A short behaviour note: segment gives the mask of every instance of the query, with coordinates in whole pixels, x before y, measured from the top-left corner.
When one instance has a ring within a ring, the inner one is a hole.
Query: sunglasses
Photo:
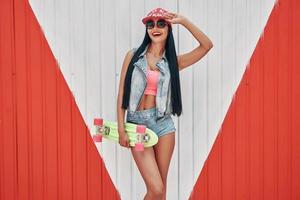
[[[158,28],[164,28],[167,24],[167,23],[164,19],[160,19],[156,21],[156,25]],[[154,28],[155,24],[155,22],[152,20],[148,20],[145,25],[147,29],[150,29]]]

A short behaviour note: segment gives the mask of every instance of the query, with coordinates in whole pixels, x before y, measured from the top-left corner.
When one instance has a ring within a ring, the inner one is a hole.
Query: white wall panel
[[[116,7],[116,25],[115,23],[116,31],[116,55],[115,53],[116,59],[116,78],[115,82],[116,86],[115,94],[116,98],[118,92],[120,75],[123,62],[126,53],[131,47],[131,14],[130,12],[124,12],[124,10],[129,11],[131,5],[129,0],[118,1],[119,6]],[[135,199],[132,197],[133,193],[132,187],[123,187],[126,186],[131,186],[132,182],[132,175],[134,168],[132,166],[134,161],[132,160],[131,155],[127,149],[123,148],[117,148],[117,178],[116,182],[122,198],[125,199]],[[116,115],[116,106],[114,109]]]
[[[179,124],[178,131],[179,135],[177,142],[179,149],[178,159],[179,182],[178,199],[186,199],[187,192],[191,193],[193,186],[193,123],[193,103],[194,99],[193,92],[193,75],[194,65],[181,72],[180,76],[181,82],[181,89],[183,109],[182,113],[184,117],[179,117]],[[178,54],[186,53],[193,48],[193,39],[187,29],[181,28],[179,30],[179,47]],[[191,12],[192,6],[192,1],[190,0],[188,1],[182,1],[179,5],[178,12],[184,15],[190,19],[192,19],[193,13]]]
[[[87,124],[91,129],[94,116],[100,116],[108,120],[116,120],[116,111],[117,95],[121,68],[126,52],[133,47],[137,47],[142,42],[145,32],[141,19],[152,9],[159,6],[186,16],[195,24],[213,41],[214,47],[203,59],[180,73],[183,105],[183,115],[179,118],[173,117],[177,129],[176,136],[176,143],[169,171],[168,182],[168,199],[187,199],[190,193],[214,142],[234,93],[273,6],[274,0],[263,1],[257,0],[205,0],[201,1],[191,0],[184,1],[174,0],[169,1],[111,0],[85,0],[39,0],[31,0],[30,3],[37,17],[67,82],[75,97],[78,106]],[[129,150],[122,147],[115,143],[106,140],[101,144],[97,145],[112,179],[120,192],[122,199],[142,199],[146,191],[143,181]],[[181,25],[173,25],[173,31],[177,53],[185,53],[195,48],[198,44],[191,34]]]

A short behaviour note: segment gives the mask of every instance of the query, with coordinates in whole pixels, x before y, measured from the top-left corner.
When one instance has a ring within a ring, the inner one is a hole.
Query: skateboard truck
[[[94,125],[96,128],[96,133],[97,134],[93,135],[93,141],[96,142],[102,142],[102,137],[101,133],[103,133],[103,119],[101,118],[95,118],[94,121]]]
[[[150,140],[150,136],[146,134],[145,134],[143,138],[144,143],[145,142],[148,142]]]
[[[146,126],[142,125],[137,125],[136,131],[137,133],[137,143],[135,143],[135,151],[144,151],[144,145],[143,143],[144,137],[146,130]]]

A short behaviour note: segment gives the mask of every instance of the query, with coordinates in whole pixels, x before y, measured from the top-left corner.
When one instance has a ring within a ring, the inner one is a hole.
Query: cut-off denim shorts
[[[158,119],[157,120],[156,111],[155,113],[156,108],[154,106],[153,108],[142,110],[137,110],[133,115],[133,112],[127,112],[126,121],[130,123],[140,124],[144,125],[156,133],[158,137],[160,137],[169,133],[177,131],[176,130],[173,120],[170,115],[168,115],[162,118]]]

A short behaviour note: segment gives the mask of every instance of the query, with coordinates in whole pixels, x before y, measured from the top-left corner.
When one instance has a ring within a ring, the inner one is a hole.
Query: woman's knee
[[[163,183],[159,183],[161,184],[156,184],[152,186],[148,187],[148,191],[146,191],[152,195],[150,196],[161,197],[162,197],[164,193],[165,190],[164,187]]]

